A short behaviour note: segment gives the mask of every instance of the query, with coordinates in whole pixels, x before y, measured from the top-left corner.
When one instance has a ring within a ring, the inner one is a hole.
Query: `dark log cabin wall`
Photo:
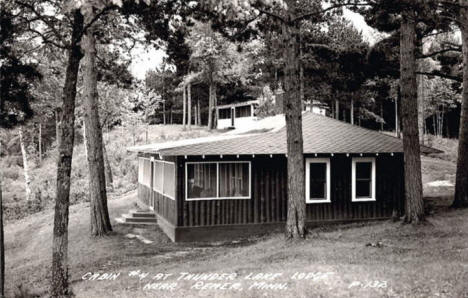
[[[236,224],[280,223],[286,221],[287,211],[287,180],[286,159],[284,155],[271,156],[253,156],[227,157],[207,157],[203,159],[199,157],[177,157],[177,178],[176,201],[160,201],[164,208],[160,208],[156,211],[162,215],[173,224],[183,227],[229,225]],[[336,154],[332,157],[327,154],[316,156],[330,158],[331,164],[331,203],[308,203],[306,209],[308,222],[320,222],[390,218],[394,212],[401,213],[403,206],[404,194],[403,171],[403,154],[381,154],[377,156],[373,154],[366,155],[376,157],[376,201],[364,202],[351,202],[351,168],[353,155]],[[220,199],[189,201],[185,201],[185,161],[230,161],[251,161],[252,170],[251,183],[251,199]],[[176,210],[172,209],[175,202],[177,206]],[[171,204],[169,208],[166,204]]]

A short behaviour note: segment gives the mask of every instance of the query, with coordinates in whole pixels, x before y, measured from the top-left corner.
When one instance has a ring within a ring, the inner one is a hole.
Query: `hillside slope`
[[[453,211],[446,208],[438,208],[428,219],[428,223],[417,227],[389,221],[342,225],[313,229],[305,241],[287,242],[281,231],[262,236],[225,243],[202,243],[176,244],[171,242],[158,227],[141,229],[118,224],[113,220],[114,233],[101,239],[89,237],[89,203],[79,203],[70,208],[70,246],[69,258],[72,287],[77,297],[257,297],[411,297],[466,297],[468,293],[468,216],[468,210]],[[46,210],[6,225],[6,284],[8,296],[20,285],[30,292],[46,297],[51,256],[53,211]],[[243,291],[231,290],[205,290],[193,289],[195,282],[176,280],[182,272],[197,273],[235,273]],[[134,207],[136,201],[136,192],[110,199],[109,208],[112,219]],[[281,275],[272,281],[288,289],[263,289],[248,277],[249,273],[277,273]],[[175,290],[145,289],[145,285],[159,282],[151,278],[158,273],[174,274],[164,284],[177,283]],[[120,274],[115,281],[86,280],[93,273],[111,273]],[[425,157],[423,167],[438,173],[439,160]],[[141,279],[128,274],[136,270],[149,273],[147,277]],[[153,242],[148,245],[133,236],[139,235]],[[294,273],[303,273],[309,278],[300,280],[293,278],[301,276]]]
[[[203,127],[194,127],[190,130],[183,130],[181,125],[151,125],[135,127],[118,127],[108,133],[104,133],[108,157],[112,169],[114,180],[114,190],[109,189],[110,195],[119,195],[135,189],[137,178],[137,161],[134,154],[127,152],[127,147],[151,143],[157,143],[172,140],[210,136],[221,133],[215,130],[209,131]],[[18,219],[41,210],[49,209],[54,205],[56,176],[56,151],[53,149],[45,153],[42,165],[31,155],[29,156],[30,168],[30,175],[32,179],[32,191],[34,200],[28,203],[25,200],[24,176],[22,167],[18,164],[18,160],[22,160],[20,156],[8,156],[0,159],[0,166],[3,177],[3,187],[4,213],[7,220]],[[72,181],[70,198],[71,204],[87,201],[88,185],[88,167],[82,138],[77,137],[74,150],[71,181]]]

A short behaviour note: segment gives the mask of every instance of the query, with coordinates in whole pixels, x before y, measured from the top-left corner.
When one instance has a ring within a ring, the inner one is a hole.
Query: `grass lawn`
[[[313,229],[305,241],[286,241],[280,231],[257,237],[224,243],[173,244],[157,227],[146,229],[116,224],[113,220],[114,234],[101,239],[89,238],[89,204],[82,203],[70,207],[69,259],[72,288],[77,297],[294,297],[468,297],[468,210],[450,210],[446,208],[437,208],[424,225],[412,226],[390,221],[340,225]],[[33,293],[46,296],[51,260],[53,210],[47,210],[18,221],[8,223],[5,230],[6,248],[6,285],[8,298],[20,284]],[[177,280],[184,273],[228,273],[236,275],[235,280],[209,281],[204,283],[240,283],[241,290],[234,289],[202,290],[191,288],[202,285],[193,280]],[[112,219],[129,210],[136,201],[136,194],[132,193],[108,201]],[[423,165],[427,181],[433,179],[426,175],[442,175],[442,169],[451,167],[432,158],[424,158]],[[90,273],[121,273],[115,280],[83,280],[83,276],[89,279]],[[144,289],[147,284],[170,286],[177,282],[175,290]],[[278,274],[262,277],[271,279],[248,280],[249,273],[264,273]],[[146,245],[138,239],[125,237],[130,233],[140,235],[154,242]],[[174,274],[163,281],[152,279],[157,273]],[[147,277],[128,276],[137,269],[141,273],[148,273]],[[277,289],[260,289],[267,284],[276,285]],[[298,273],[305,273],[302,280],[294,279]]]

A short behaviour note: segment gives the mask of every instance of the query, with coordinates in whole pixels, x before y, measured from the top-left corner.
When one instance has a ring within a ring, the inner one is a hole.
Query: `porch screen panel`
[[[144,164],[144,158],[140,158],[142,157],[138,158],[138,183],[143,184],[143,178],[144,168],[143,170]]]
[[[164,182],[163,189],[164,195],[168,196],[172,198],[175,198],[175,165],[171,163],[163,163],[164,171],[164,177],[163,184]]]
[[[154,164],[154,168],[153,185],[153,189],[158,192],[162,194],[163,193],[163,189],[164,169],[164,165],[163,163],[159,161],[155,161]]]
[[[249,197],[250,193],[249,184],[250,179],[249,174],[249,163],[219,163],[219,197]]]
[[[143,168],[142,175],[142,184],[149,187],[151,184],[151,161],[148,159],[143,159],[143,165],[142,170]]]
[[[216,198],[217,194],[217,163],[194,163],[192,164],[187,164],[187,199],[206,198]]]

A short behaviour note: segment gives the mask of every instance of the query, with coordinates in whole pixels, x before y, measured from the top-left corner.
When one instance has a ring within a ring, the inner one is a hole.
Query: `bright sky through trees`
[[[133,49],[132,54],[132,62],[130,66],[130,70],[133,75],[138,79],[143,80],[147,71],[155,68],[159,66],[162,62],[163,58],[165,54],[164,50],[155,50],[151,45],[146,48],[140,45],[138,45]],[[365,22],[362,16],[347,9],[345,9],[344,13],[344,17],[352,21],[355,26],[358,30],[362,30],[365,39],[371,44],[375,43],[375,34],[376,30],[368,26]]]

